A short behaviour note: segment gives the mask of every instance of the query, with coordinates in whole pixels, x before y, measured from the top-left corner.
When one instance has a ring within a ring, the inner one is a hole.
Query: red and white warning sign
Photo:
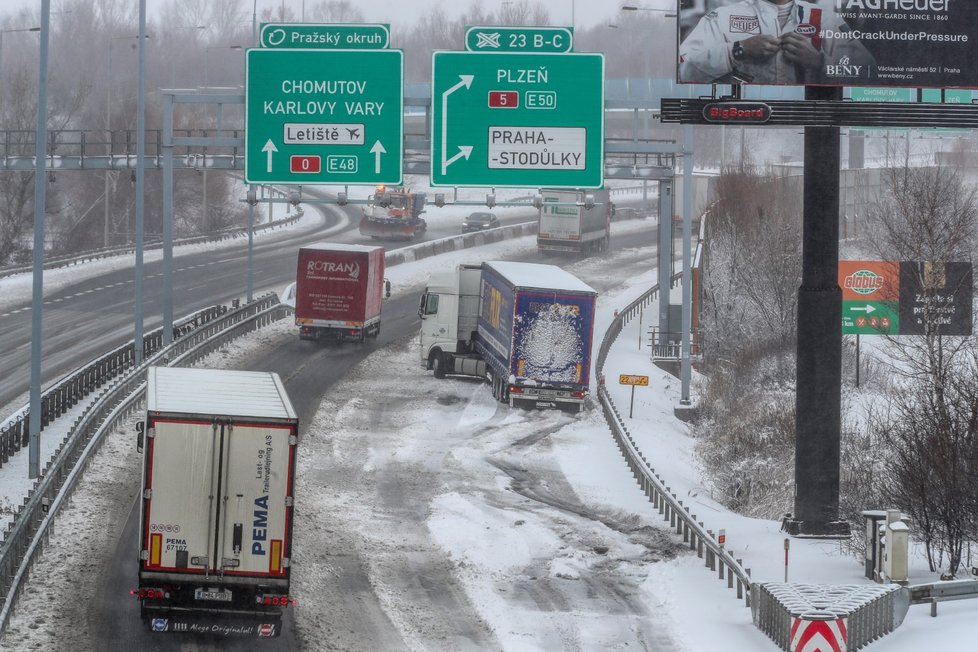
[[[803,615],[792,619],[790,652],[847,652],[847,618],[827,619],[823,617]]]

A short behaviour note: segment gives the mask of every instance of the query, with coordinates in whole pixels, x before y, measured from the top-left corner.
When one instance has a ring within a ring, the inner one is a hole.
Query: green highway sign
[[[851,100],[857,102],[916,102],[916,89],[912,88],[854,87],[850,89]]]
[[[572,48],[573,33],[571,28],[563,27],[515,27],[493,26],[473,26],[467,28],[465,38],[466,50],[472,52],[530,52],[563,53],[570,52]]]
[[[921,90],[921,100],[926,103],[963,104],[973,104],[974,92],[970,89],[946,89],[926,88]]]
[[[390,37],[389,24],[368,24],[262,23],[259,41],[261,47],[266,48],[356,49],[384,49],[389,47]]]
[[[495,53],[442,51],[433,53],[431,161],[431,186],[598,188],[604,185],[604,58],[602,54]]]
[[[861,334],[868,335],[889,334],[894,335],[900,333],[899,304],[892,301],[881,302],[865,301],[861,302],[843,301],[843,334]]]
[[[317,184],[401,184],[403,180],[402,153],[403,129],[403,53],[399,50],[382,49],[370,50],[251,49],[246,52],[245,89],[245,183]]]

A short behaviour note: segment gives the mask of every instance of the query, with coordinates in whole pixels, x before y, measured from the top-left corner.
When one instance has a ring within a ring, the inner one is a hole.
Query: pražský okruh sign
[[[978,59],[978,2],[971,0],[748,0],[735,1],[705,0],[703,13],[679,12],[678,81],[685,83],[736,82],[777,85],[882,86],[909,87],[978,87],[978,68],[971,63]],[[788,17],[779,19],[779,8],[790,4]]]

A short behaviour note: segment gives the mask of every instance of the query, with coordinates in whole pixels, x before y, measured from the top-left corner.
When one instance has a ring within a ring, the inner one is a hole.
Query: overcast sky
[[[474,2],[478,2],[487,10],[496,10],[504,3],[513,0],[351,0],[363,13],[367,21],[394,25],[415,23],[422,13],[430,13],[436,10],[457,17]],[[530,0],[542,4],[550,14],[552,25],[575,26],[579,29],[612,22],[623,3],[646,8],[675,9],[677,0]],[[285,5],[291,8],[297,16],[302,16],[303,5],[310,10],[319,0],[256,0],[259,16],[263,8]],[[40,12],[41,0],[3,0],[0,14],[14,13],[20,6],[29,6]],[[162,5],[162,0],[147,0],[147,10],[151,17],[156,7]],[[253,5],[247,0],[243,0],[242,5],[250,10]],[[56,9],[56,1],[52,0],[52,10]],[[131,0],[134,6],[138,6],[138,0]]]
[[[572,20],[578,28],[592,27],[598,24],[608,23],[618,12],[622,4],[630,4],[642,7],[659,8],[675,8],[675,0],[536,0],[549,11],[552,23],[570,27]],[[356,0],[355,5],[361,10],[368,21],[394,24],[415,22],[420,14],[438,10],[456,17],[472,4],[470,0]],[[316,0],[284,0],[299,16],[303,6],[312,7]],[[486,10],[494,10],[501,6],[505,0],[479,0]],[[282,0],[259,0],[259,7],[281,6]]]

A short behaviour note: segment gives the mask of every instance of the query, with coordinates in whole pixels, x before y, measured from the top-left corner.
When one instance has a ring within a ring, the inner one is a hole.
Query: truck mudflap
[[[509,396],[511,404],[515,407],[542,408],[555,408],[570,412],[578,412],[583,411],[587,396],[587,392],[582,390],[543,388],[539,387],[512,385],[509,389]]]
[[[154,633],[167,634],[183,634],[206,635],[225,638],[237,637],[256,638],[274,638],[280,636],[282,629],[282,617],[267,615],[258,617],[213,615],[171,610],[157,615],[148,614],[145,618],[149,630]]]
[[[363,342],[367,337],[376,338],[380,331],[380,319],[361,325],[333,325],[325,326],[302,324],[299,328],[299,340],[324,341],[356,341]]]

